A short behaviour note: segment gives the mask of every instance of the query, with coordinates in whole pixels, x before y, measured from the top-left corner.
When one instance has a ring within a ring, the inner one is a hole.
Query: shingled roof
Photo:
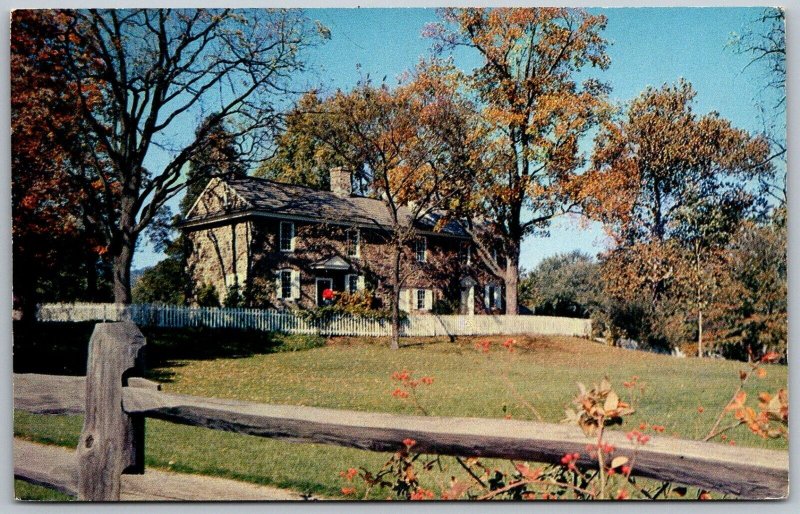
[[[281,216],[306,218],[322,222],[349,223],[365,226],[389,228],[393,225],[388,207],[381,200],[360,196],[342,196],[326,191],[249,176],[230,176],[219,178],[226,184],[248,205],[244,208],[233,212],[210,213],[203,217],[191,216],[184,220],[183,225],[192,224],[234,214],[255,213],[277,217]],[[444,234],[459,237],[469,237],[459,222],[451,221],[439,231]],[[418,221],[417,228],[426,231],[432,231],[441,214],[433,213]],[[405,207],[400,207],[401,219],[410,220],[410,211]]]

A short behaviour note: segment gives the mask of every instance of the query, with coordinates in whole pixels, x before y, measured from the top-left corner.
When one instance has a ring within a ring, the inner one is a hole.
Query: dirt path
[[[280,501],[317,500],[322,498],[305,496],[290,490],[258,485],[222,478],[168,472],[149,468],[144,475],[123,475],[121,501]],[[36,443],[14,438],[14,469],[15,477],[39,485],[47,485],[74,496],[77,489],[77,471],[75,451],[61,447]]]

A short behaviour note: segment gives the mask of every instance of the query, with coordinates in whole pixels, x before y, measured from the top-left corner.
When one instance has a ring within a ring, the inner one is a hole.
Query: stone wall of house
[[[250,251],[253,223],[249,221],[239,221],[212,225],[197,229],[186,231],[187,245],[187,267],[193,283],[195,295],[200,287],[210,285],[214,287],[222,304],[230,288],[236,286],[242,289],[249,279],[252,252]],[[219,179],[212,180],[192,210],[192,216],[203,217],[210,213],[221,214],[246,207],[244,201]]]
[[[252,238],[252,222],[247,221],[233,224],[222,225],[191,231],[186,234],[190,248],[187,258],[187,266],[194,285],[195,294],[200,287],[210,285],[215,288],[221,304],[232,287],[236,286],[243,290],[248,281],[251,262],[251,253],[249,249]]]
[[[241,210],[247,207],[246,202],[231,188],[218,178],[213,178],[209,183],[189,213],[191,218],[204,217],[210,214],[216,215]]]
[[[317,304],[317,278],[331,278],[336,291],[346,290],[345,274],[363,274],[365,287],[375,293],[377,308],[390,306],[393,254],[387,232],[375,229],[360,229],[360,256],[348,256],[347,231],[357,228],[343,224],[295,221],[295,246],[292,252],[282,252],[279,248],[280,219],[250,218],[246,220],[221,222],[215,225],[185,229],[189,247],[187,263],[196,290],[203,285],[214,285],[221,301],[234,284],[250,298],[257,298],[257,305],[279,308],[310,308]],[[427,249],[425,262],[417,262],[413,241],[406,245],[403,254],[401,276],[405,278],[403,289],[431,289],[434,301],[447,300],[457,311],[461,300],[462,280],[467,276],[476,283],[474,293],[475,313],[484,313],[484,285],[491,283],[502,284],[501,280],[489,273],[472,251],[472,263],[466,264],[462,248],[467,243],[462,239],[438,235],[426,235]],[[242,199],[220,180],[214,178],[193,209],[192,218],[238,210],[247,207]],[[299,270],[300,298],[296,300],[279,299],[276,293],[278,269]],[[351,264],[351,271],[328,271],[315,268],[315,264],[338,256]],[[410,312],[417,312],[412,298]]]

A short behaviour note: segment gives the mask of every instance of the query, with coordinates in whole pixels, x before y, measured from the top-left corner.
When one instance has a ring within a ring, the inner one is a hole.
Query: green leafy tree
[[[169,256],[155,265],[145,270],[134,286],[132,292],[134,303],[151,303],[173,305],[183,305],[186,300],[186,284],[183,260],[178,256]]]
[[[589,255],[577,250],[569,253],[560,253],[544,259],[531,271],[523,275],[520,282],[521,303],[533,310],[535,314],[574,317],[590,317],[603,308],[603,288],[599,263]]]
[[[334,140],[337,129],[335,118],[331,114],[325,99],[320,98],[317,92],[313,91],[303,95],[295,107],[286,114],[285,128],[276,140],[277,148],[274,155],[265,161],[255,172],[255,176],[293,184],[308,186],[316,189],[325,190],[330,188],[329,169],[340,166],[347,166],[354,171],[364,168],[360,163],[347,162],[342,156],[342,152],[336,152],[325,142]],[[327,120],[325,124],[319,125],[323,114]]]
[[[721,289],[716,307],[720,313],[719,319],[713,324],[715,340],[725,356],[748,360],[767,351],[774,351],[786,356],[788,347],[787,304],[787,279],[786,226],[779,223],[759,224],[748,222],[743,224],[730,244],[728,273]]]

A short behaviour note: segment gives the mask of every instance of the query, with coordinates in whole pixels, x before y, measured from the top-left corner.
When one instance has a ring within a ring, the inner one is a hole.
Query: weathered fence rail
[[[134,475],[128,474],[121,476],[120,499],[124,501],[230,501],[303,500],[316,498],[286,490],[220,478],[161,471],[149,469],[146,474]],[[14,473],[16,478],[38,485],[51,488],[72,496],[78,496],[78,474],[76,452],[67,448],[34,443],[15,438],[13,447],[14,457]]]
[[[231,328],[333,336],[391,336],[391,325],[389,320],[358,316],[339,315],[318,319],[309,319],[293,312],[265,309],[192,307],[146,304],[133,305],[82,303],[67,304],[41,304],[37,312],[37,319],[41,321],[132,321],[141,326],[171,327],[176,328],[188,327]],[[541,316],[511,315],[410,315],[401,323],[400,336],[457,336],[523,334],[560,335],[586,337],[591,336],[591,321],[587,319]]]
[[[77,454],[77,494],[83,500],[119,500],[123,474],[143,474],[143,434],[145,417],[208,428],[298,442],[330,444],[376,451],[397,451],[405,438],[415,439],[417,451],[434,454],[493,457],[556,463],[565,453],[584,453],[588,440],[577,427],[545,423],[498,419],[425,417],[283,405],[274,405],[164,393],[157,384],[136,376],[141,370],[141,353],[145,342],[133,322],[97,324],[91,340],[87,378],[24,374],[14,375],[15,408],[37,413],[86,413]],[[606,439],[621,453],[636,451],[634,474],[729,493],[748,499],[785,498],[788,487],[788,453],[655,436],[645,447],[634,448],[621,432],[609,432]],[[47,469],[37,468],[37,473],[20,471],[17,475],[40,484],[47,483]],[[63,473],[52,477],[52,486],[65,489]],[[591,467],[595,462],[584,456],[580,463]]]

